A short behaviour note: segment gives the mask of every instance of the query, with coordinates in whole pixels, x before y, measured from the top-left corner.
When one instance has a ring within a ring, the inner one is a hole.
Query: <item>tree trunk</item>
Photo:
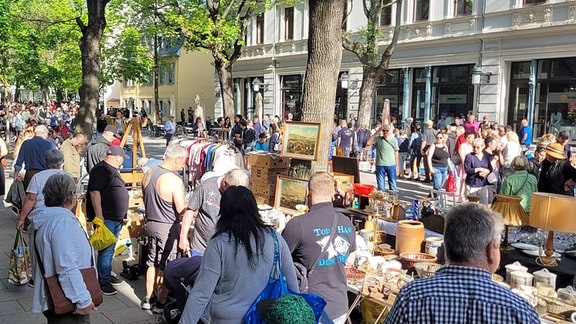
[[[83,133],[90,140],[93,133],[93,125],[97,108],[99,104],[99,90],[100,88],[99,77],[101,69],[100,64],[100,44],[103,32],[106,25],[105,12],[105,8],[109,0],[87,0],[88,18],[88,24],[85,26],[81,19],[77,17],[77,22],[81,30],[82,34],[80,41],[80,47],[82,58],[82,84],[79,90],[80,102],[80,107],[78,112],[75,132]]]
[[[371,117],[372,108],[374,103],[374,97],[376,89],[376,84],[377,78],[375,73],[370,69],[364,66],[363,73],[363,78],[359,94],[360,94],[358,110],[358,120],[359,124],[367,127],[371,127],[370,121]],[[378,122],[377,120],[374,122]]]
[[[325,0],[321,1],[309,1],[309,18],[308,58],[304,83],[303,100],[303,122],[322,122],[320,138],[318,159],[312,163],[311,172],[326,171],[328,164],[328,156],[330,148],[333,125],[333,117],[338,77],[342,55],[342,23],[344,12],[344,0]]]
[[[64,99],[64,94],[62,90],[61,89],[57,89],[56,92],[56,101],[59,105]]]
[[[222,98],[223,110],[226,117],[230,117],[232,121],[235,115],[234,110],[234,89],[233,84],[232,65],[226,62],[220,62],[215,59],[215,66],[219,77],[220,89]]]

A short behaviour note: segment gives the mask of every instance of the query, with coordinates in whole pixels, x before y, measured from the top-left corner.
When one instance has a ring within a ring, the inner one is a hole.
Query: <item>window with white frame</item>
[[[414,14],[414,21],[427,21],[429,18],[429,5],[430,1],[428,0],[417,0],[415,1]]]
[[[284,40],[293,40],[294,36],[294,7],[289,7],[284,9]]]
[[[170,84],[174,84],[175,78],[175,63],[173,62],[171,63],[169,63],[167,68],[166,75],[166,83],[172,85]]]
[[[265,24],[264,17],[264,13],[261,13],[256,16],[255,29],[256,34],[255,37],[255,43],[258,44],[263,44],[264,42],[264,30]]]
[[[472,0],[454,0],[454,15],[457,16],[462,16],[471,15],[472,13],[474,1]]]
[[[379,21],[379,26],[388,26],[392,25],[392,5],[389,5],[390,1],[384,1],[383,3],[383,7],[380,14]]]

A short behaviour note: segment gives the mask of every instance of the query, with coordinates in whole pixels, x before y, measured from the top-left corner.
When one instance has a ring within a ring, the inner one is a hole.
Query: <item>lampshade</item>
[[[520,204],[522,198],[516,196],[502,195],[498,194],[495,201],[492,205],[491,209],[496,212],[502,215],[504,221],[504,225],[513,226],[519,226],[527,224],[529,219],[528,215],[525,211]]]
[[[532,195],[530,218],[529,225],[538,228],[555,231],[566,232],[576,232],[576,198],[574,197],[564,195],[538,192]]]

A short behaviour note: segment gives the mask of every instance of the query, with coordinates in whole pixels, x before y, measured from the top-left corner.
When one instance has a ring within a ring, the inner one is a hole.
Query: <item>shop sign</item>
[[[466,104],[467,100],[467,95],[465,94],[443,94],[445,95],[440,95],[439,98],[440,104]]]
[[[548,102],[551,103],[561,103],[576,102],[576,92],[564,92],[560,93],[550,92],[548,95]]]

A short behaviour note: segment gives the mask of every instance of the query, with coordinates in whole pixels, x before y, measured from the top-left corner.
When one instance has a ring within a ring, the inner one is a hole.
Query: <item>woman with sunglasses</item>
[[[488,191],[484,189],[488,185],[487,176],[492,171],[491,156],[483,152],[485,146],[483,138],[476,138],[473,142],[473,152],[467,155],[466,156],[464,162],[464,168],[466,172],[466,189],[467,195],[474,194],[478,194],[480,197],[480,203],[488,205]],[[484,192],[479,192],[483,190]]]
[[[436,134],[436,138],[435,143],[431,145],[428,149],[427,159],[428,165],[431,166],[430,170],[431,176],[433,180],[433,189],[438,190],[442,189],[447,178],[448,172],[448,160],[450,156],[447,148],[445,144],[444,135],[440,132]]]

